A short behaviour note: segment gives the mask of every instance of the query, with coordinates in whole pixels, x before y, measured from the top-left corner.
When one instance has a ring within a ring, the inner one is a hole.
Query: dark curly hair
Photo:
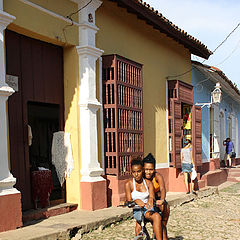
[[[143,164],[148,163],[150,163],[154,165],[154,169],[155,169],[156,163],[156,161],[154,157],[150,152],[143,160]]]
[[[143,162],[141,157],[139,156],[135,156],[131,158],[131,167],[135,165],[139,165],[143,167]]]

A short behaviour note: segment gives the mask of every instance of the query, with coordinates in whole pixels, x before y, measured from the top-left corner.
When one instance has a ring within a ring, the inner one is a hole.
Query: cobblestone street
[[[237,240],[240,236],[240,182],[220,192],[219,195],[215,194],[171,209],[171,213],[168,225],[168,233],[169,239],[189,240],[202,239],[217,240],[226,239]],[[95,231],[89,233],[82,236],[83,240],[97,239],[112,240],[125,240],[134,238],[134,232],[135,220],[127,220],[108,227],[102,230],[101,228]],[[151,233],[151,225],[148,224],[149,233]]]

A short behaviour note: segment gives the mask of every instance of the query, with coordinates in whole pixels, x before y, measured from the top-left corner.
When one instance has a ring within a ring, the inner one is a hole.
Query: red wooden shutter
[[[142,84],[143,86],[142,77],[142,65],[117,55],[108,55],[103,57],[103,91],[105,140],[105,163],[106,173],[115,175],[119,177],[130,175],[130,157],[133,155],[138,155],[143,156],[143,102]]]
[[[193,105],[192,110],[192,136],[193,154],[193,158],[196,166],[201,166],[202,164],[202,134],[201,111],[201,107],[199,106]]]
[[[169,156],[170,166],[177,167],[175,168],[180,168],[181,166],[181,161],[180,156],[182,144],[182,128],[181,109],[181,102],[177,100],[173,99],[170,99],[169,104],[170,104],[169,119]]]

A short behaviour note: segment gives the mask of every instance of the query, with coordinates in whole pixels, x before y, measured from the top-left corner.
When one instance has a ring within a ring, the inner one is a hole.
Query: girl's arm
[[[156,173],[156,174],[155,176],[160,188],[160,195],[161,193],[159,202],[159,204],[161,200],[161,204],[160,205],[163,203],[166,197],[166,192],[165,183],[163,178],[161,174]]]
[[[193,157],[193,151],[192,150],[190,151],[191,155],[191,161],[193,165],[194,169],[195,167]]]
[[[148,188],[149,194],[149,198],[147,203],[146,204],[146,208],[150,210],[153,206],[153,202],[155,198],[155,195],[153,185],[151,181],[146,179],[144,180],[146,181]]]
[[[125,185],[125,193],[126,201],[131,201],[132,200],[131,193],[130,181],[128,181]]]

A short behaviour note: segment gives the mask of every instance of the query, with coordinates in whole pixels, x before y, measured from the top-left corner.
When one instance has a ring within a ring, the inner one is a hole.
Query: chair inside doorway
[[[35,208],[39,207],[46,207],[46,206],[59,204],[65,202],[65,184],[61,186],[57,175],[55,167],[52,163],[52,158],[51,153],[53,134],[55,132],[62,130],[60,124],[60,109],[59,105],[55,104],[50,104],[35,102],[28,102],[28,114],[29,148],[29,159],[31,175],[32,195],[33,200]],[[41,187],[41,181],[44,181],[45,188],[49,188],[49,193],[51,193],[49,197],[46,204],[40,201],[40,204],[35,200],[36,196],[36,187]],[[36,175],[41,175],[39,177]],[[38,178],[43,179],[39,180]],[[44,173],[44,177],[42,176]]]

